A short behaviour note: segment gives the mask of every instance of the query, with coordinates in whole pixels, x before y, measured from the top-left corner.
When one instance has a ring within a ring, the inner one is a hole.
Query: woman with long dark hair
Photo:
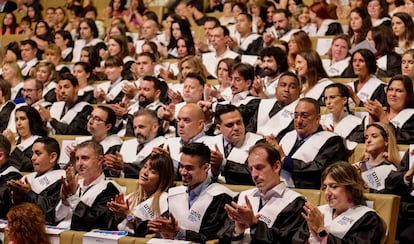
[[[17,22],[16,16],[12,13],[6,13],[3,18],[2,23],[0,35],[5,35],[18,34],[22,31]]]

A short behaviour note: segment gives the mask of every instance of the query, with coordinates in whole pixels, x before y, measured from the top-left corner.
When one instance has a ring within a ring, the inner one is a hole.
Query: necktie
[[[292,156],[304,142],[306,140],[302,139],[297,138],[297,139],[294,145],[288,155],[288,156]]]
[[[144,148],[144,145],[143,144],[139,144],[137,147],[136,155],[137,154],[138,155],[140,151]]]
[[[234,146],[230,143],[229,143],[225,146],[224,150],[225,158],[227,158],[231,151],[233,147]]]

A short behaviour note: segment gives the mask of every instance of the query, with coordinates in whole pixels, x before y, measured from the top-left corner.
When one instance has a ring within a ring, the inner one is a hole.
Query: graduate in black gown
[[[35,140],[40,137],[44,137],[48,135],[48,131],[45,125],[40,121],[42,121],[38,111],[35,108],[27,106],[23,106],[16,109],[15,115],[15,119],[16,129],[18,136],[17,141],[11,130],[6,130],[5,134],[11,143],[12,147],[10,158],[10,163],[22,172],[33,172],[33,166],[31,160],[32,154],[32,146]]]
[[[48,224],[55,225],[55,208],[60,199],[61,178],[65,176],[65,171],[60,169],[57,163],[60,155],[60,147],[56,139],[48,137],[44,137],[42,138],[38,138],[34,143],[32,149],[33,153],[32,160],[35,172],[24,176],[21,180],[12,180],[7,183],[10,188],[13,192],[13,199],[15,204],[18,204],[22,202],[28,202],[36,204],[44,213]]]
[[[221,237],[221,243],[229,243],[232,241],[242,241],[242,243],[291,243],[293,235],[297,232],[300,226],[305,222],[301,215],[305,201],[304,197],[298,193],[287,188],[285,184],[281,180],[279,175],[281,168],[280,156],[277,150],[269,144],[265,143],[258,143],[249,149],[248,164],[251,169],[251,176],[256,185],[255,188],[241,192],[235,200],[230,204],[226,204],[225,208],[229,218],[220,233]]]
[[[363,195],[364,189],[364,182],[355,168],[347,162],[337,162],[327,167],[322,174],[322,189],[326,199],[327,204],[317,207],[308,202],[306,203],[302,215],[306,222],[295,235],[291,243],[370,243],[374,244],[381,243],[382,238],[384,238],[386,233],[382,219],[375,211],[367,206]]]
[[[17,180],[21,178],[22,174],[14,167],[8,162],[11,147],[10,143],[6,137],[0,134],[0,218],[3,219],[5,218],[8,211],[12,205],[12,196],[10,188],[5,184],[10,180]]]

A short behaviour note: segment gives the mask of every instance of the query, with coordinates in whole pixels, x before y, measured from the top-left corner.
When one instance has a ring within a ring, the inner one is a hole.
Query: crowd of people
[[[152,233],[161,238],[204,242],[217,238],[223,243],[342,243],[379,243],[386,238],[387,228],[380,216],[366,204],[363,192],[395,194],[402,197],[396,238],[400,244],[414,242],[413,183],[414,168],[411,164],[414,152],[400,152],[398,145],[414,143],[414,4],[411,0],[399,1],[372,0],[362,1],[315,1],[309,6],[300,1],[238,0],[210,1],[207,7],[197,0],[158,1],[168,7],[169,12],[160,17],[149,9],[156,1],[130,0],[111,0],[107,7],[98,11],[91,0],[67,1],[65,6],[44,8],[38,0],[16,1],[0,0],[0,11],[5,13],[0,28],[0,35],[22,34],[28,38],[0,48],[0,131],[0,217],[9,219],[9,238],[14,243],[25,243],[19,234],[46,224],[85,232],[94,229],[121,230],[140,237]],[[322,189],[327,205],[315,206],[290,188]],[[127,195],[111,177],[138,179],[137,190]],[[62,147],[52,135],[77,135],[76,143]],[[364,144],[364,155],[356,162],[348,161],[358,144]],[[329,35],[330,47],[312,49],[312,42]],[[237,195],[222,183],[252,186]],[[48,243],[43,231],[36,231],[40,235],[31,242]],[[107,25],[99,19],[98,12],[111,21]],[[28,13],[18,23],[16,13]],[[222,12],[218,18],[205,12]],[[337,82],[336,78],[346,78],[346,83]]]

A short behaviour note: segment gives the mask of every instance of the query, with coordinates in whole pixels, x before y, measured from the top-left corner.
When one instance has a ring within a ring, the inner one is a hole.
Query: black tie
[[[297,139],[294,145],[288,155],[288,156],[292,156],[299,148],[304,142],[306,140],[302,139],[297,138]]]
[[[229,143],[225,146],[224,150],[225,158],[227,158],[231,151],[233,147],[234,146],[230,143]]]
[[[140,151],[144,148],[144,145],[143,144],[139,144],[137,147],[136,155],[137,154],[138,155]]]

